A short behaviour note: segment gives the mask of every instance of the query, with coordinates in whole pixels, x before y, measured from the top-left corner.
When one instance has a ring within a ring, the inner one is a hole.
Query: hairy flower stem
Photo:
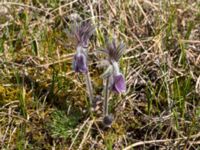
[[[91,81],[90,76],[88,71],[87,73],[85,73],[86,82],[87,90],[89,95],[90,105],[91,107],[93,104],[94,98],[93,94],[93,90]]]
[[[109,78],[108,76],[106,80],[105,91],[105,97],[103,107],[103,113],[104,117],[108,115],[108,105],[109,91],[109,87],[108,89],[109,83]]]

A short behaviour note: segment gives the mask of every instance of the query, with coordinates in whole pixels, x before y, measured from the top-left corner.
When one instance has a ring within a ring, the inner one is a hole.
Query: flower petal
[[[84,54],[80,53],[81,54],[77,54],[74,56],[73,67],[73,68],[75,72],[79,72],[86,73],[88,70],[86,62],[86,56]]]
[[[122,93],[126,91],[126,85],[124,77],[122,74],[120,74],[113,77],[113,83],[112,90],[118,93]]]

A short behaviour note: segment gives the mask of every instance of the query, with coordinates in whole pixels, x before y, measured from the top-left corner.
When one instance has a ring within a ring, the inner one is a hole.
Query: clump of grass
[[[67,114],[63,111],[56,110],[51,114],[51,118],[52,118],[48,124],[48,126],[47,127],[50,132],[51,136],[56,139],[57,138],[66,139],[64,140],[71,138],[75,135],[75,129],[79,122],[80,116],[80,114],[76,113],[78,114],[72,113],[74,114],[66,115]]]

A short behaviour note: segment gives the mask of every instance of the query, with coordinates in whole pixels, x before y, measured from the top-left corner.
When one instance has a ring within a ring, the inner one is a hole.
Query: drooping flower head
[[[80,72],[85,73],[89,70],[88,69],[86,62],[86,58],[84,54],[80,53],[76,54],[75,54],[73,62],[73,68],[75,72]]]
[[[84,22],[81,24],[76,24],[73,28],[71,32],[71,35],[75,38],[76,46],[76,53],[74,57],[73,64],[73,68],[75,72],[87,73],[86,72],[88,71],[87,60],[87,50],[89,42],[89,40],[93,33],[95,28],[91,24],[90,22]]]
[[[125,80],[124,76],[121,74],[117,75],[115,75],[113,76],[113,80],[112,87],[111,87],[113,91],[115,91],[117,93],[121,93],[126,91],[126,87]]]
[[[103,75],[109,77],[110,85],[111,90],[112,90],[117,93],[121,93],[126,91],[126,86],[125,79],[123,75],[120,71],[119,66],[119,61],[122,55],[124,54],[125,46],[122,42],[118,45],[116,44],[116,40],[114,39],[113,38],[112,42],[108,42],[105,49],[99,50],[107,55],[107,59],[109,66],[108,64],[107,69]]]

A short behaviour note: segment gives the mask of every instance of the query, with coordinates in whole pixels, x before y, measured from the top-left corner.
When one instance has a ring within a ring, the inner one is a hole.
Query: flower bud
[[[113,121],[113,116],[112,115],[108,115],[103,118],[103,123],[105,127],[110,127]]]

